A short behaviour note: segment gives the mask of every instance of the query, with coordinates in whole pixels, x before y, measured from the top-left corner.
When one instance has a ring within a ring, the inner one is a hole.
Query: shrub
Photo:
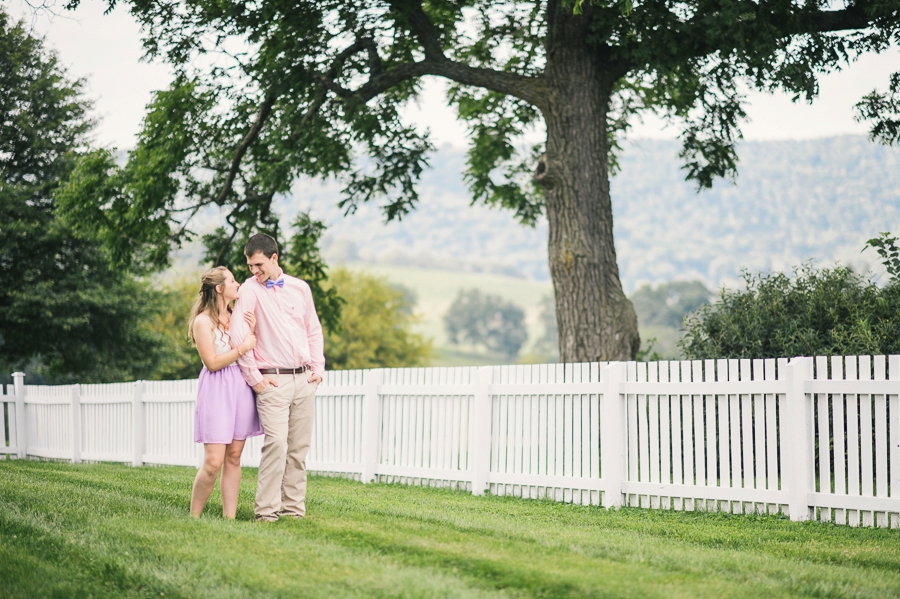
[[[892,284],[880,289],[871,279],[856,274],[850,268],[817,269],[805,263],[790,277],[783,273],[761,274],[744,273],[745,289],[741,291],[722,291],[715,304],[703,306],[685,319],[686,334],[679,345],[688,359],[718,358],[763,358],[822,355],[855,355],[900,353],[900,285]]]

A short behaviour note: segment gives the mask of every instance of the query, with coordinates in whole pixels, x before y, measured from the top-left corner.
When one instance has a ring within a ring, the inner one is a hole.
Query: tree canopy
[[[93,123],[88,115],[90,105],[82,95],[83,82],[69,78],[54,54],[43,47],[43,43],[28,32],[21,22],[16,23],[0,8],[0,369],[7,371],[29,367],[38,373],[56,380],[77,376],[80,382],[109,381],[147,376],[157,364],[162,341],[145,326],[158,304],[149,286],[112,267],[104,250],[85,240],[78,240],[59,218],[52,193],[74,168],[75,152],[84,148]]]
[[[143,28],[146,54],[173,66],[175,77],[169,89],[159,92],[148,109],[141,136],[125,167],[117,167],[108,151],[85,156],[60,199],[72,224],[102,240],[105,248],[122,264],[163,265],[171,248],[190,236],[190,216],[209,206],[223,206],[232,231],[273,224],[272,201],[301,177],[341,176],[345,184],[341,205],[350,213],[363,202],[381,201],[386,219],[400,218],[417,205],[416,183],[433,148],[427,133],[402,121],[402,108],[416,99],[424,76],[451,80],[449,98],[469,127],[471,143],[465,176],[475,201],[508,208],[526,224],[545,214],[550,224],[549,253],[563,361],[632,358],[640,345],[634,309],[621,289],[613,239],[609,179],[622,136],[641,113],[654,112],[680,126],[685,176],[707,187],[718,177],[735,177],[746,90],[785,91],[801,102],[818,95],[818,75],[847,66],[865,52],[881,52],[900,41],[900,0],[854,0],[834,5],[823,0],[566,0],[491,2],[487,0],[269,0],[253,3],[236,0],[124,0]],[[900,119],[900,73],[891,79],[888,89],[860,99],[859,118],[872,120],[872,137],[887,143],[897,142]],[[523,148],[517,140],[531,127],[546,127],[546,142]]]

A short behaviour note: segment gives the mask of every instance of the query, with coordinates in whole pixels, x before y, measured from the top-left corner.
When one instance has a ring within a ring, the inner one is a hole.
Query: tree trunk
[[[552,0],[548,7],[547,65],[546,69],[549,101],[544,113],[547,129],[547,149],[536,176],[544,190],[549,227],[549,265],[555,291],[561,362],[633,360],[640,346],[636,314],[621,287],[614,245],[608,162],[607,115],[615,79],[610,66],[596,49],[588,46],[585,41],[590,20],[590,3],[584,3],[585,15],[573,15],[571,7],[563,8],[558,0]]]

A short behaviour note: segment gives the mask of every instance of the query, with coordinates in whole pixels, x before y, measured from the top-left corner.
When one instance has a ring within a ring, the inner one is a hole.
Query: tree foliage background
[[[327,282],[327,290],[336,290],[344,300],[339,329],[326,330],[325,340],[327,368],[340,370],[365,368],[422,366],[427,365],[432,353],[431,342],[411,330],[411,326],[416,322],[408,294],[380,278],[338,267],[332,273]]]
[[[443,318],[446,331],[451,344],[468,344],[498,354],[513,358],[517,356],[522,346],[527,340],[527,331],[524,325],[525,312],[521,307],[498,296],[482,293],[477,289],[461,290],[448,309]]]
[[[44,48],[42,41],[32,36],[22,22],[14,23],[0,7],[0,370],[9,371],[28,368],[53,380],[76,379],[81,382],[102,382],[147,377],[157,366],[164,342],[148,325],[161,305],[159,297],[148,285],[111,266],[107,252],[89,240],[76,238],[68,225],[60,220],[53,193],[74,169],[79,152],[84,152],[93,123],[88,115],[91,106],[83,95],[83,81],[70,79],[54,53]]]

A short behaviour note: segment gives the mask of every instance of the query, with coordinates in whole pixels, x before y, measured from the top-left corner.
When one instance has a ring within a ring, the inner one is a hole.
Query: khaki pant
[[[254,509],[257,519],[277,520],[279,515],[306,516],[305,502],[307,478],[306,459],[309,450],[313,426],[315,392],[318,384],[307,382],[311,373],[305,372],[300,374],[264,375],[277,383],[277,387],[270,386],[257,396],[257,407],[261,424],[265,434],[258,476],[258,485]]]

